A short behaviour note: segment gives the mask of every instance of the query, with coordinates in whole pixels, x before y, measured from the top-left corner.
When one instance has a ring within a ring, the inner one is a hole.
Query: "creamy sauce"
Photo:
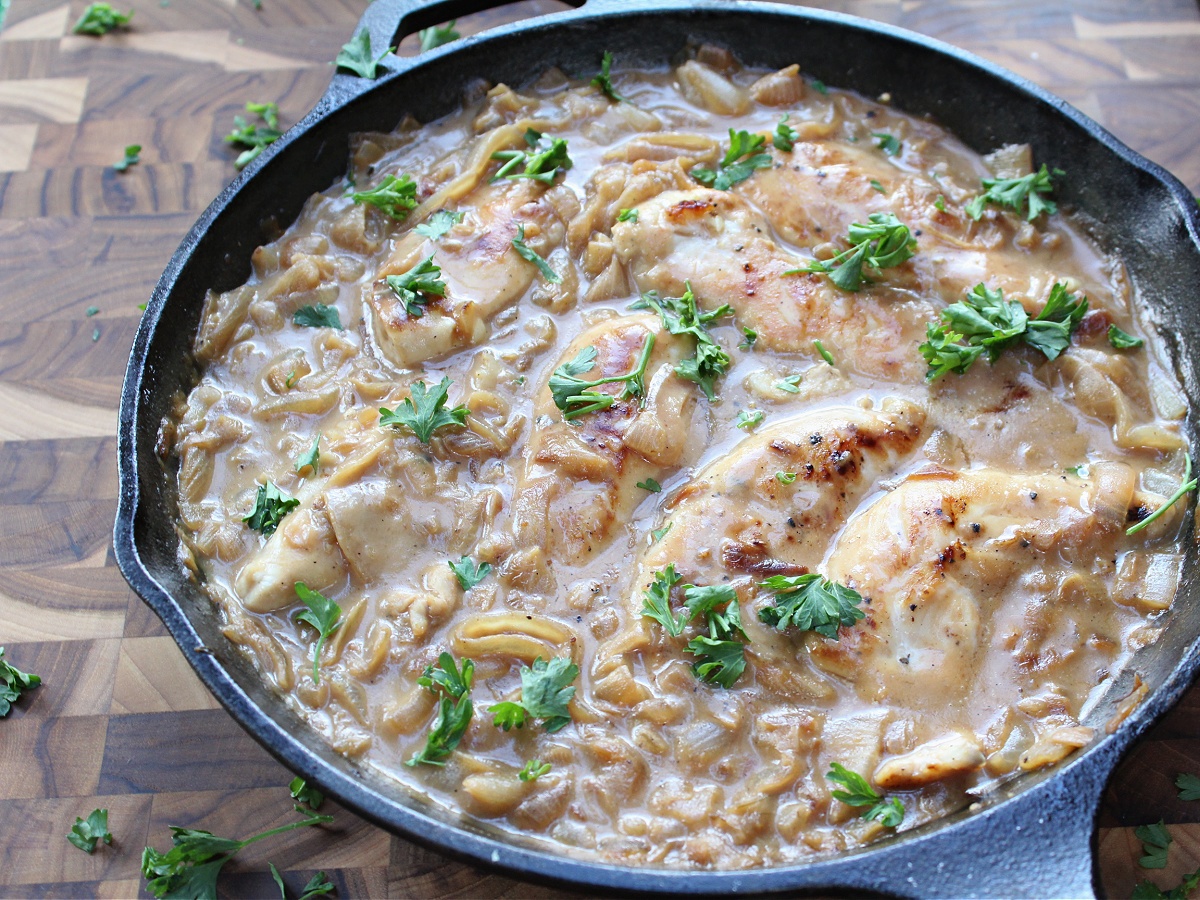
[[[249,283],[208,301],[195,349],[204,373],[163,434],[178,457],[183,556],[222,611],[227,633],[335,750],[374,766],[443,804],[553,842],[562,850],[613,862],[725,868],[780,864],[849,849],[887,830],[831,796],[830,763],[839,762],[906,806],[902,830],[948,813],[1007,778],[1057,761],[1093,738],[1081,719],[1136,648],[1150,641],[1178,583],[1178,506],[1133,537],[1125,527],[1161,506],[1182,472],[1181,393],[1134,317],[1135,298],[1118,260],[1106,259],[1059,213],[1031,223],[990,206],[978,222],[964,213],[984,176],[1020,174],[1029,161],[1014,147],[985,161],[937,126],[844,91],[818,92],[795,72],[743,72],[716,50],[672,73],[618,75],[623,104],[550,73],[523,94],[501,87],[447,120],[354,138],[350,176],[361,190],[390,174],[412,176],[420,203],[401,223],[353,200],[343,184],[314,196],[282,238],[256,251]],[[928,384],[918,346],[942,309],[982,281],[1037,314],[1058,281],[1088,298],[1090,311],[1056,361],[1023,346]],[[668,564],[682,576],[671,601],[681,611],[684,585],[729,585],[740,601],[747,667],[729,690],[698,679],[686,646],[699,624],[674,637],[642,614],[643,591]],[[860,593],[864,618],[832,638],[764,625],[768,575],[817,572]],[[842,250],[849,225],[890,211],[916,235],[917,254],[851,294],[823,276],[784,273]],[[674,369],[695,351],[692,337],[671,335],[654,312],[629,307],[645,291],[678,298],[690,283],[701,309],[733,308],[708,331],[733,359],[712,400]],[[438,699],[416,680],[444,652],[475,661],[474,720],[444,767],[403,765],[424,746]],[[566,728],[497,729],[486,707],[519,697],[521,665],[567,655],[581,668]],[[566,423],[546,384],[552,372],[590,346],[598,352],[591,378],[628,372],[653,335],[643,394]],[[688,174],[693,167],[716,168],[732,128],[771,135],[784,112],[799,140],[730,191],[708,190]],[[379,426],[379,409],[401,406],[417,379],[434,386],[445,375],[468,418],[423,444],[406,429]],[[491,182],[494,150],[523,149],[527,127],[567,139],[573,166],[549,186],[530,180]],[[414,318],[384,283],[432,254],[448,289]],[[297,623],[296,581],[322,592],[343,610],[312,679],[313,628]],[[266,539],[244,523],[265,480],[301,502]],[[295,310],[319,302],[336,308],[345,330],[295,325]],[[553,285],[511,246],[518,229],[563,280]],[[447,563],[465,556],[494,569],[464,592]],[[465,218],[436,240],[414,230],[441,208]],[[1143,349],[1115,350],[1105,336],[1110,323],[1147,339]],[[531,758],[553,766],[535,782],[517,778]],[[295,470],[319,434],[319,470]],[[765,414],[753,429],[736,427],[742,411]],[[878,147],[880,133],[901,141],[895,156]]]

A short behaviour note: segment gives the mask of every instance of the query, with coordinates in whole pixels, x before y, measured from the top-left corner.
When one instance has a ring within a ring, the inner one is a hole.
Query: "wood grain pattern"
[[[169,845],[168,826],[181,824],[239,837],[293,818],[285,787],[291,776],[240,730],[202,687],[156,619],[125,585],[113,563],[109,537],[116,501],[114,428],[121,380],[143,303],[181,237],[216,193],[234,176],[233,152],[220,140],[247,101],[277,101],[285,125],[298,120],[324,91],[338,47],[349,37],[368,0],[263,0],[260,11],[248,0],[128,0],[136,11],[133,30],[96,39],[68,33],[85,0],[14,0],[0,35],[0,504],[0,643],[13,663],[45,680],[0,726],[0,897],[138,896],[141,847]],[[1062,95],[1200,192],[1200,12],[1192,0],[826,0],[812,4],[921,31],[982,54]],[[335,825],[253,845],[223,874],[222,891],[237,898],[274,895],[266,862],[277,864],[293,895],[319,868],[328,872],[342,896],[559,898],[569,894],[446,860],[330,804]],[[1115,775],[1105,798],[1097,840],[1106,891],[1123,897],[1145,876],[1168,888],[1200,864],[1200,803],[1179,802],[1172,781],[1180,771],[1200,772],[1200,687],[1136,747]],[[63,839],[74,818],[107,806],[116,843],[87,857]],[[1168,869],[1152,873],[1139,868],[1134,826],[1163,818],[1174,836]],[[464,32],[564,7],[550,0],[515,4],[459,23]],[[142,143],[142,162],[122,176],[110,169],[127,143]],[[399,52],[416,52],[411,36]]]

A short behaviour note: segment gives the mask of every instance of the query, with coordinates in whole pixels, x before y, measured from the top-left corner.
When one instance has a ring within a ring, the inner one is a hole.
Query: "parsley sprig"
[[[313,649],[313,682],[319,684],[320,653],[327,639],[341,626],[341,610],[339,604],[312,590],[304,582],[296,582],[294,588],[297,595],[306,608],[296,613],[294,617],[297,621],[304,622],[316,629],[318,636]]]
[[[464,555],[458,562],[448,560],[448,565],[455,575],[460,585],[464,591],[469,590],[484,580],[492,570],[491,564],[486,562],[476,564],[469,557]]]
[[[424,764],[441,767],[461,741],[473,717],[473,705],[470,695],[474,671],[473,660],[463,659],[460,670],[451,655],[443,651],[436,666],[428,666],[417,682],[439,697],[438,711],[432,723],[425,747],[405,762],[409,766]]]
[[[110,846],[113,842],[113,837],[108,828],[108,809],[94,809],[86,819],[78,817],[67,836],[67,840],[73,845],[89,855],[93,853],[98,842],[102,841]]]
[[[665,568],[654,573],[653,581],[643,592],[644,601],[641,615],[662,625],[670,636],[677,637],[681,635],[689,620],[689,616],[684,611],[677,615],[672,612],[670,605],[670,591],[682,579],[677,573],[673,564],[668,564]]]
[[[1054,214],[1057,210],[1057,204],[1046,196],[1053,192],[1052,176],[1061,176],[1065,174],[1060,168],[1051,170],[1043,163],[1039,171],[1018,178],[1000,179],[982,179],[983,193],[972,199],[965,207],[967,214],[977,221],[981,217],[986,204],[990,203],[1012,209],[1019,215],[1023,213],[1028,221],[1032,221],[1043,213]]]
[[[431,214],[425,222],[416,226],[415,231],[431,240],[437,241],[464,219],[464,213],[445,209],[441,209]]]
[[[493,715],[493,724],[507,732],[512,727],[523,728],[527,721],[540,719],[546,732],[551,733],[559,731],[571,721],[568,705],[576,690],[572,683],[579,676],[579,668],[568,658],[552,658],[548,662],[539,656],[535,659],[532,667],[522,665],[520,670],[521,696],[518,701],[504,701],[489,707],[488,712]]]
[[[622,399],[645,396],[644,376],[655,341],[654,333],[648,333],[639,358],[629,373],[590,380],[578,377],[594,367],[598,352],[593,345],[580,350],[572,360],[557,367],[553,372],[548,383],[554,403],[563,413],[563,420],[571,422],[584,415],[611,407],[617,396],[593,389],[601,385],[624,383],[624,390],[618,395]]]
[[[535,781],[552,770],[552,764],[548,763],[543,763],[537,759],[530,759],[525,764],[518,774],[518,778],[523,782],[530,782]]]
[[[813,631],[828,638],[837,639],[839,626],[851,626],[866,616],[858,607],[863,598],[853,589],[813,573],[794,576],[775,575],[758,584],[774,593],[773,605],[759,610],[759,619],[780,632],[794,626],[801,631]]]
[[[868,218],[868,224],[854,223],[849,227],[847,240],[852,246],[827,261],[814,260],[806,266],[785,272],[785,275],[808,273],[829,275],[830,281],[841,289],[852,292],[860,290],[864,282],[863,267],[877,271],[899,265],[913,256],[917,245],[907,226],[891,213],[871,213]]]
[[[563,280],[544,259],[526,244],[524,223],[518,226],[518,234],[511,242],[514,248],[521,257],[534,264],[540,273],[549,283],[560,284]]]
[[[366,203],[379,209],[390,217],[398,221],[407,217],[409,211],[417,206],[416,193],[416,183],[406,174],[400,176],[387,175],[377,187],[368,191],[352,193],[352,200],[356,203]]]
[[[73,33],[97,36],[101,36],[117,28],[127,26],[134,12],[132,8],[128,13],[121,13],[110,4],[106,2],[98,2],[89,4],[72,28]]]
[[[729,585],[696,586],[682,585],[685,609],[677,614],[672,611],[670,603],[671,590],[682,580],[672,563],[655,573],[652,582],[644,591],[641,615],[658,623],[673,637],[680,637],[689,622],[700,618],[709,632],[691,639],[686,646],[687,651],[697,657],[692,670],[701,680],[730,688],[745,669],[744,643],[747,639],[741,625],[740,611],[735,591]]]
[[[404,399],[402,406],[398,406],[394,412],[385,408],[380,408],[380,426],[402,426],[408,428],[424,443],[428,444],[434,432],[444,427],[463,426],[469,411],[465,406],[446,409],[449,388],[452,383],[449,377],[445,377],[430,390],[424,381],[417,381],[410,388],[410,397]]]
[[[680,377],[697,383],[711,402],[715,397],[715,381],[728,370],[732,357],[708,334],[707,325],[732,313],[732,309],[727,303],[707,313],[699,310],[690,282],[685,282],[685,294],[678,298],[662,297],[655,291],[648,292],[630,306],[634,309],[651,308],[659,314],[664,326],[673,335],[691,335],[696,343],[695,354],[677,364],[675,371]]]
[[[241,116],[235,116],[233,130],[222,139],[227,143],[244,147],[243,152],[239,154],[234,163],[239,171],[259,156],[263,150],[281,137],[283,132],[279,128],[277,104],[248,102],[245,107],[247,111],[259,117],[265,125],[251,124]]]
[[[1167,862],[1169,849],[1172,839],[1165,826],[1164,821],[1160,819],[1159,823],[1140,826],[1135,829],[1134,836],[1142,842],[1143,855],[1139,860],[1139,864],[1142,868],[1153,869],[1165,868]]]
[[[293,809],[307,815],[309,810],[318,810],[324,801],[324,795],[316,788],[308,784],[304,778],[298,776],[289,783],[289,791],[292,798],[295,802]],[[303,804],[309,809],[304,809],[298,804]]]
[[[441,278],[441,268],[433,263],[433,253],[404,274],[387,276],[386,283],[398,299],[404,303],[406,312],[411,318],[421,318],[424,314],[424,305],[428,303],[428,297],[445,297],[447,285]]]
[[[4,648],[0,646],[0,717],[7,716],[12,706],[20,697],[23,692],[31,690],[41,684],[40,676],[22,671],[13,666],[3,659],[4,653]]]
[[[1188,900],[1192,893],[1200,884],[1200,869],[1194,872],[1183,876],[1179,885],[1165,892],[1148,880],[1141,881],[1134,888],[1130,896],[1132,900]]]
[[[387,47],[377,58],[373,54],[369,30],[363,29],[342,46],[335,59],[336,66],[353,72],[363,79],[377,79],[379,65],[386,56],[394,51],[396,47]]]
[[[1185,470],[1182,482],[1175,492],[1156,510],[1144,519],[1127,528],[1126,535],[1132,535],[1144,529],[1161,516],[1172,506],[1190,492],[1196,489],[1198,485],[1198,480],[1192,477],[1192,461],[1190,453],[1185,453]]]
[[[490,158],[504,162],[490,180],[491,184],[504,178],[515,179],[529,178],[550,185],[559,172],[564,172],[572,168],[573,163],[569,156],[567,141],[562,138],[550,138],[533,128],[528,128],[523,138],[529,147],[529,151],[511,150],[494,152]]]
[[[297,325],[305,327],[330,327],[340,330],[344,330],[337,307],[318,303],[311,305],[307,305],[297,308],[293,315],[293,322]]]
[[[791,114],[784,114],[778,123],[775,130],[772,141],[776,149],[785,152],[789,152],[793,150],[794,144],[799,138],[799,133],[793,128],[787,124]]]
[[[434,26],[419,30],[418,37],[421,52],[426,52],[458,39],[462,36],[455,30],[456,18],[440,26]]]
[[[832,790],[832,797],[852,807],[867,807],[859,816],[865,820],[878,820],[884,827],[895,828],[902,823],[905,813],[905,809],[901,801],[896,797],[886,800],[872,788],[862,775],[848,770],[838,762],[831,762],[831,771],[826,774],[827,779],[842,786],[846,790]]]
[[[757,134],[752,135],[744,130],[736,130],[729,128],[730,146],[716,171],[705,168],[693,168],[690,173],[693,178],[708,187],[718,190],[728,191],[735,185],[749,178],[756,170],[769,167],[773,164],[770,155],[761,151],[767,137]]]
[[[607,97],[616,102],[629,102],[616,91],[612,83],[610,72],[613,59],[611,52],[605,51],[603,54],[600,72],[592,78],[590,83],[600,89]]]
[[[250,528],[268,537],[274,533],[285,515],[298,506],[300,501],[285,494],[270,480],[259,486],[256,495],[254,506],[250,514],[243,518]]]

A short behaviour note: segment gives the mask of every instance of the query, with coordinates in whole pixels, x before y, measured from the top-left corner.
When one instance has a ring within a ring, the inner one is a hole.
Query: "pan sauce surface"
[[[522,94],[500,86],[458,116],[354,140],[350,175],[361,190],[389,174],[413,176],[421,203],[400,223],[352,199],[342,184],[312,198],[294,226],[256,253],[248,285],[209,299],[195,347],[204,374],[163,433],[179,460],[182,552],[224,614],[227,633],[330,744],[448,805],[608,861],[725,868],[778,864],[857,846],[885,830],[831,797],[826,771],[837,761],[906,805],[905,829],[960,807],[998,780],[1057,761],[1092,737],[1080,721],[1132,650],[1152,640],[1178,580],[1178,507],[1132,537],[1124,527],[1162,504],[1182,472],[1181,395],[1152,338],[1136,326],[1133,292],[1118,261],[1103,258],[1061,214],[1029,222],[991,207],[977,223],[963,211],[992,169],[939,127],[846,92],[816,90],[796,73],[739,72],[719,51],[669,73],[620,75],[621,104],[551,73]],[[1036,313],[1057,281],[1088,297],[1090,312],[1056,361],[1023,347],[927,385],[918,345],[941,310],[981,281]],[[685,646],[699,625],[674,638],[641,614],[644,588],[670,563],[684,584],[733,586],[741,606],[747,668],[729,690],[698,680]],[[875,212],[892,212],[914,231],[917,255],[854,294],[818,275],[786,275]],[[865,618],[832,639],[763,625],[766,576],[816,571],[861,593]],[[733,358],[711,401],[674,371],[694,346],[630,303],[646,290],[677,298],[690,283],[701,308],[733,307],[709,332]],[[424,745],[438,700],[416,680],[443,650],[475,661],[474,720],[444,768],[402,765]],[[569,655],[581,671],[566,728],[499,730],[486,707],[519,696],[521,664]],[[588,346],[597,348],[596,377],[628,372],[653,335],[643,395],[566,423],[546,384],[552,372]],[[770,135],[785,111],[800,140],[729,192],[702,187],[688,170],[717,167],[732,127]],[[417,379],[433,384],[450,377],[450,406],[467,406],[466,428],[439,431],[429,444],[379,422],[379,408],[396,409]],[[494,150],[524,149],[528,127],[568,140],[573,167],[553,181],[491,179]],[[296,622],[298,580],[340,603],[343,615],[312,678],[313,628]],[[432,254],[448,290],[413,318],[384,283]],[[242,522],[267,479],[301,502],[266,540]],[[294,311],[317,302],[336,307],[345,330],[296,326]],[[465,592],[446,563],[466,556],[495,570]],[[563,280],[553,285],[512,247],[518,230]],[[414,230],[441,208],[463,213],[462,221],[438,239]],[[1109,323],[1148,338],[1144,349],[1116,351],[1105,337]],[[296,462],[320,435],[320,470],[296,473]],[[532,783],[516,776],[530,758],[553,766]],[[763,411],[757,428],[738,429],[739,412]],[[879,133],[901,140],[894,157],[877,146]],[[991,159],[992,166],[1021,165],[1016,152]]]

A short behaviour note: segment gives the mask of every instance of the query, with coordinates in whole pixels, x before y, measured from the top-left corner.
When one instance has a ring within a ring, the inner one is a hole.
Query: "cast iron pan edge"
[[[1125,164],[1176,207],[1149,224],[1147,244],[1165,234],[1194,251],[1200,248],[1200,219],[1190,193],[1165,171],[1143,159],[1073,108],[1022,79],[949,45],[907,32],[837,14],[760,3],[590,0],[585,8],[520,22],[408,59],[388,57],[387,74],[373,83],[339,73],[314,109],[219,195],[181,244],[157,286],[138,333],[123,388],[118,441],[120,500],[113,545],[122,573],[165,624],[202,680],[244,728],[286,765],[376,823],[468,861],[492,864],[515,875],[612,891],[705,894],[853,889],[914,896],[1091,896],[1095,889],[1093,830],[1102,789],[1125,748],[1176,701],[1197,676],[1197,643],[1189,647],[1168,633],[1161,648],[1179,653],[1181,660],[1121,729],[1053,771],[1022,779],[1010,795],[1003,790],[974,812],[962,812],[839,858],[797,866],[749,871],[701,872],[622,868],[568,858],[496,838],[496,832],[436,810],[417,811],[385,793],[384,780],[359,770],[323,746],[309,746],[295,736],[304,727],[285,711],[277,721],[263,707],[281,708],[247,670],[245,661],[224,646],[205,647],[201,634],[216,635],[211,604],[196,596],[173,561],[176,541],[171,518],[163,523],[165,470],[152,452],[163,405],[164,384],[183,386],[191,376],[186,355],[195,326],[166,301],[197,267],[208,267],[203,277],[223,290],[243,281],[250,251],[266,238],[259,224],[246,229],[247,217],[272,208],[255,174],[304,140],[305,163],[332,174],[311,188],[306,180],[304,196],[333,181],[345,166],[345,133],[312,147],[319,125],[371,92],[418,67],[472,63],[502,40],[510,56],[520,52],[521,40],[552,32],[556,35],[628,31],[630,22],[650,23],[656,16],[687,11],[690,23],[752,15],[758,28],[771,16],[888,39],[900,50],[937,55],[982,73],[1079,130]],[[363,17],[375,47],[390,45],[414,30],[496,5],[495,0],[376,0]],[[1157,321],[1160,328],[1190,346],[1197,330],[1194,312],[1188,322]],[[806,71],[834,84],[857,87],[844,74],[805,66]],[[1001,135],[975,134],[969,144],[986,147],[999,144]],[[1196,579],[1189,574],[1181,587],[1177,608],[1194,592]],[[236,237],[210,238],[210,228],[232,224]],[[1194,407],[1197,394],[1193,371],[1182,372]],[[1005,131],[1002,110],[980,126]],[[1179,265],[1200,274],[1200,256],[1194,253]],[[896,79],[889,86],[899,108],[907,108]],[[744,46],[729,45],[745,62],[757,62]],[[211,255],[214,242],[228,248],[218,260]],[[686,31],[673,33],[680,47]]]

